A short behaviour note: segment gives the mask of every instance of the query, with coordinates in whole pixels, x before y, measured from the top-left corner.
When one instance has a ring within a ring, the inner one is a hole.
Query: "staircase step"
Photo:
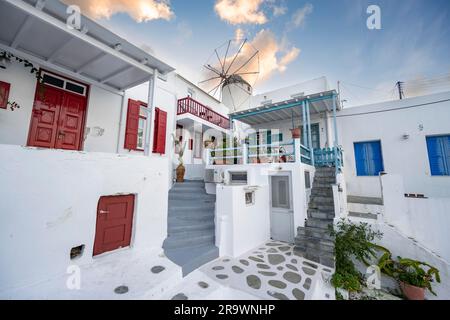
[[[331,186],[328,188],[313,188],[311,192],[311,197],[319,196],[320,197],[332,197],[333,199],[333,191]]]
[[[377,220],[378,216],[377,214],[367,213],[353,212],[349,212],[348,216],[350,217],[361,218],[366,219]]]
[[[335,216],[335,213],[325,212],[324,212],[317,210],[312,209],[308,209],[308,218],[326,219],[333,220],[334,220]]]
[[[307,219],[306,224],[307,227],[318,228],[328,230],[329,228],[329,226],[333,225],[333,220],[325,219],[309,218],[311,219]]]
[[[184,249],[171,249],[165,250],[165,253],[168,258],[177,264],[182,267],[183,277],[205,264],[219,257],[219,249],[213,245],[206,245],[208,246],[203,246],[191,248],[188,250]]]
[[[316,173],[315,171],[314,177],[318,177],[316,178],[323,177],[327,177],[325,178],[332,177],[334,180],[335,176],[335,171],[324,171],[316,170]]]
[[[214,203],[216,199],[215,195],[201,194],[203,193],[193,192],[170,192],[169,195],[169,201],[174,200],[181,200],[202,201],[214,201]]]
[[[299,236],[306,236],[310,237],[323,239],[325,240],[334,241],[334,237],[330,235],[329,230],[324,229],[320,228],[308,227],[299,227],[297,230]]]
[[[335,268],[335,260],[334,255],[329,255],[323,254],[325,255],[312,253],[308,251],[304,253],[303,252],[303,257],[306,259],[316,262],[331,268]]]
[[[205,229],[193,230],[180,230],[174,231],[168,230],[168,236],[169,242],[173,240],[169,240],[171,239],[183,239],[187,240],[200,238],[212,236],[216,233],[214,228],[203,228]],[[208,243],[207,241],[205,244]]]
[[[180,236],[168,236],[165,240],[163,244],[163,249],[176,249],[193,247],[197,247],[216,243],[215,242],[215,234],[207,233],[209,234],[198,236],[188,238],[182,235]]]
[[[206,230],[211,232],[215,232],[215,225],[214,220],[209,219],[205,219],[204,221],[199,220],[197,221],[193,220],[189,225],[188,220],[172,219],[168,221],[168,233],[171,234],[187,232],[194,231],[202,231]]]
[[[311,196],[310,201],[316,203],[333,204],[334,204],[334,199],[331,195],[331,197],[321,196]]]
[[[323,212],[334,213],[335,211],[334,205],[329,204],[319,203],[310,202],[309,205],[308,209],[315,209]]]

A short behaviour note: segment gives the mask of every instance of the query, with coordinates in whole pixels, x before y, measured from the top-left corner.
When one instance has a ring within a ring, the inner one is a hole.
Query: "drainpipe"
[[[158,71],[157,69],[154,69],[153,76],[149,79],[148,102],[147,112],[146,133],[145,141],[144,154],[145,156],[149,156],[151,152],[150,150],[152,134],[152,127],[154,108],[154,100],[156,83],[157,79]]]

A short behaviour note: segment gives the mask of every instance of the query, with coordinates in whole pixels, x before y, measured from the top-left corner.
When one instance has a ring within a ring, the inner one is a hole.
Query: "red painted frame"
[[[84,135],[86,126],[86,122],[90,101],[90,85],[59,74],[51,71],[47,69],[39,68],[39,75],[43,71],[47,73],[55,75],[55,76],[63,78],[80,84],[86,86],[86,109],[83,117],[82,124],[82,131],[80,135],[80,147],[78,151],[84,151],[84,140],[85,142]],[[31,134],[33,117],[31,117],[28,132],[27,142],[27,146],[29,146],[30,136]],[[39,82],[36,83],[35,96],[33,102],[33,111],[34,109],[34,103],[36,102],[36,98],[38,94],[39,86]],[[65,92],[63,89],[51,86],[53,88],[58,89]]]

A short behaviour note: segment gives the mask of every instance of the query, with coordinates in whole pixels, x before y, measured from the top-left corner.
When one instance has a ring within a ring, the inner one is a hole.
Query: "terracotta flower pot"
[[[295,129],[291,129],[292,138],[295,139],[300,139],[301,135],[301,131],[300,128],[293,128]]]
[[[403,293],[409,301],[410,300],[424,300],[425,298],[425,288],[422,288],[418,287],[402,282],[400,282],[400,287]]]
[[[185,168],[181,163],[177,168],[176,171],[176,177],[177,175],[176,181],[180,183],[184,182]]]

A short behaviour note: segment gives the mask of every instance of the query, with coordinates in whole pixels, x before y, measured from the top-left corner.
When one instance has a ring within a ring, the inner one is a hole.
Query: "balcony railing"
[[[187,114],[191,114],[196,116],[199,118],[225,129],[229,129],[230,125],[229,119],[212,110],[208,107],[195,100],[190,97],[187,97],[179,100],[178,101],[177,115]]]

